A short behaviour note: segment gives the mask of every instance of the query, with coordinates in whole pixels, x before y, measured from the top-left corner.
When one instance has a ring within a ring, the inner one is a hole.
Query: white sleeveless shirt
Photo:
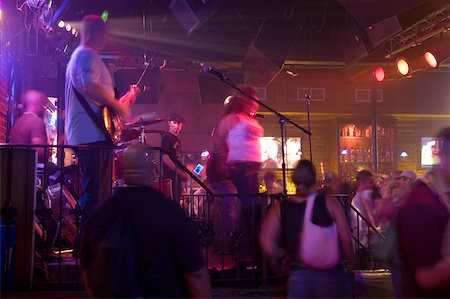
[[[264,134],[264,130],[263,128],[256,119],[242,115],[237,115],[239,120],[236,125],[229,130],[227,138],[228,151],[227,162],[261,162],[261,152],[260,139]]]

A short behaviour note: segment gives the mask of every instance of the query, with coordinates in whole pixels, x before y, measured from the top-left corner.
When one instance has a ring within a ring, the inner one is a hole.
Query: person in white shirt
[[[104,48],[107,38],[107,30],[106,25],[99,15],[88,15],[82,20],[81,39],[80,45],[73,52],[67,66],[66,72],[65,95],[65,107],[66,111],[65,126],[68,145],[85,145],[90,148],[76,150],[81,171],[82,179],[82,193],[78,203],[83,220],[98,201],[103,199],[110,195],[111,189],[111,150],[92,149],[96,146],[107,146],[111,144],[106,135],[90,117],[81,104],[75,93],[75,89],[83,96],[94,113],[98,113],[102,106],[106,106],[124,119],[130,116],[130,105],[136,98],[138,91],[133,88],[119,100],[116,99],[112,77],[109,71],[98,54]]]

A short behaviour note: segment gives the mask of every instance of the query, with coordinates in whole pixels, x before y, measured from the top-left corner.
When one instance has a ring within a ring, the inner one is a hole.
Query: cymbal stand
[[[138,142],[145,145],[146,143],[146,139],[145,128],[142,124],[140,127],[141,132],[138,138]]]

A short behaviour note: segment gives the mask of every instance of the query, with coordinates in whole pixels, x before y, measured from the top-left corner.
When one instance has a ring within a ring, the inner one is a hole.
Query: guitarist
[[[98,54],[104,48],[107,38],[107,28],[100,16],[88,15],[83,19],[82,24],[80,45],[75,49],[68,63],[66,72],[65,101],[66,114],[65,123],[68,145],[85,145],[89,147],[112,145],[110,139],[101,128],[100,123],[93,118],[92,111],[97,114],[102,106],[106,106],[122,118],[127,119],[130,115],[130,105],[137,98],[138,88],[134,87],[118,101],[115,97],[112,76]],[[78,207],[81,211],[81,233],[83,226],[83,220],[96,203],[110,195],[111,191],[111,164],[112,154],[111,150],[86,148],[77,150],[78,159],[82,177],[82,194],[78,202]],[[84,106],[80,97],[84,99]],[[88,112],[90,106],[91,116]]]

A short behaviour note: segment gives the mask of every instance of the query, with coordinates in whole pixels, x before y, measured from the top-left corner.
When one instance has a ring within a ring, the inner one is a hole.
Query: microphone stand
[[[310,99],[311,101],[310,95],[306,94],[305,96],[306,100],[307,120],[308,126],[308,131],[311,131],[310,122]],[[309,143],[310,157],[310,161],[313,162],[312,153],[312,147],[311,134],[308,135]]]
[[[230,79],[221,73],[206,66],[204,66],[202,71],[210,73],[216,76],[223,82],[260,105],[277,116],[279,119],[281,134],[282,161],[283,188],[283,193],[287,195],[286,180],[286,168],[285,159],[286,127],[286,123],[289,123],[296,127],[311,137],[311,132],[308,130],[300,126],[285,116],[259,100],[254,97],[250,95],[240,88]],[[312,152],[309,153],[312,155]]]

